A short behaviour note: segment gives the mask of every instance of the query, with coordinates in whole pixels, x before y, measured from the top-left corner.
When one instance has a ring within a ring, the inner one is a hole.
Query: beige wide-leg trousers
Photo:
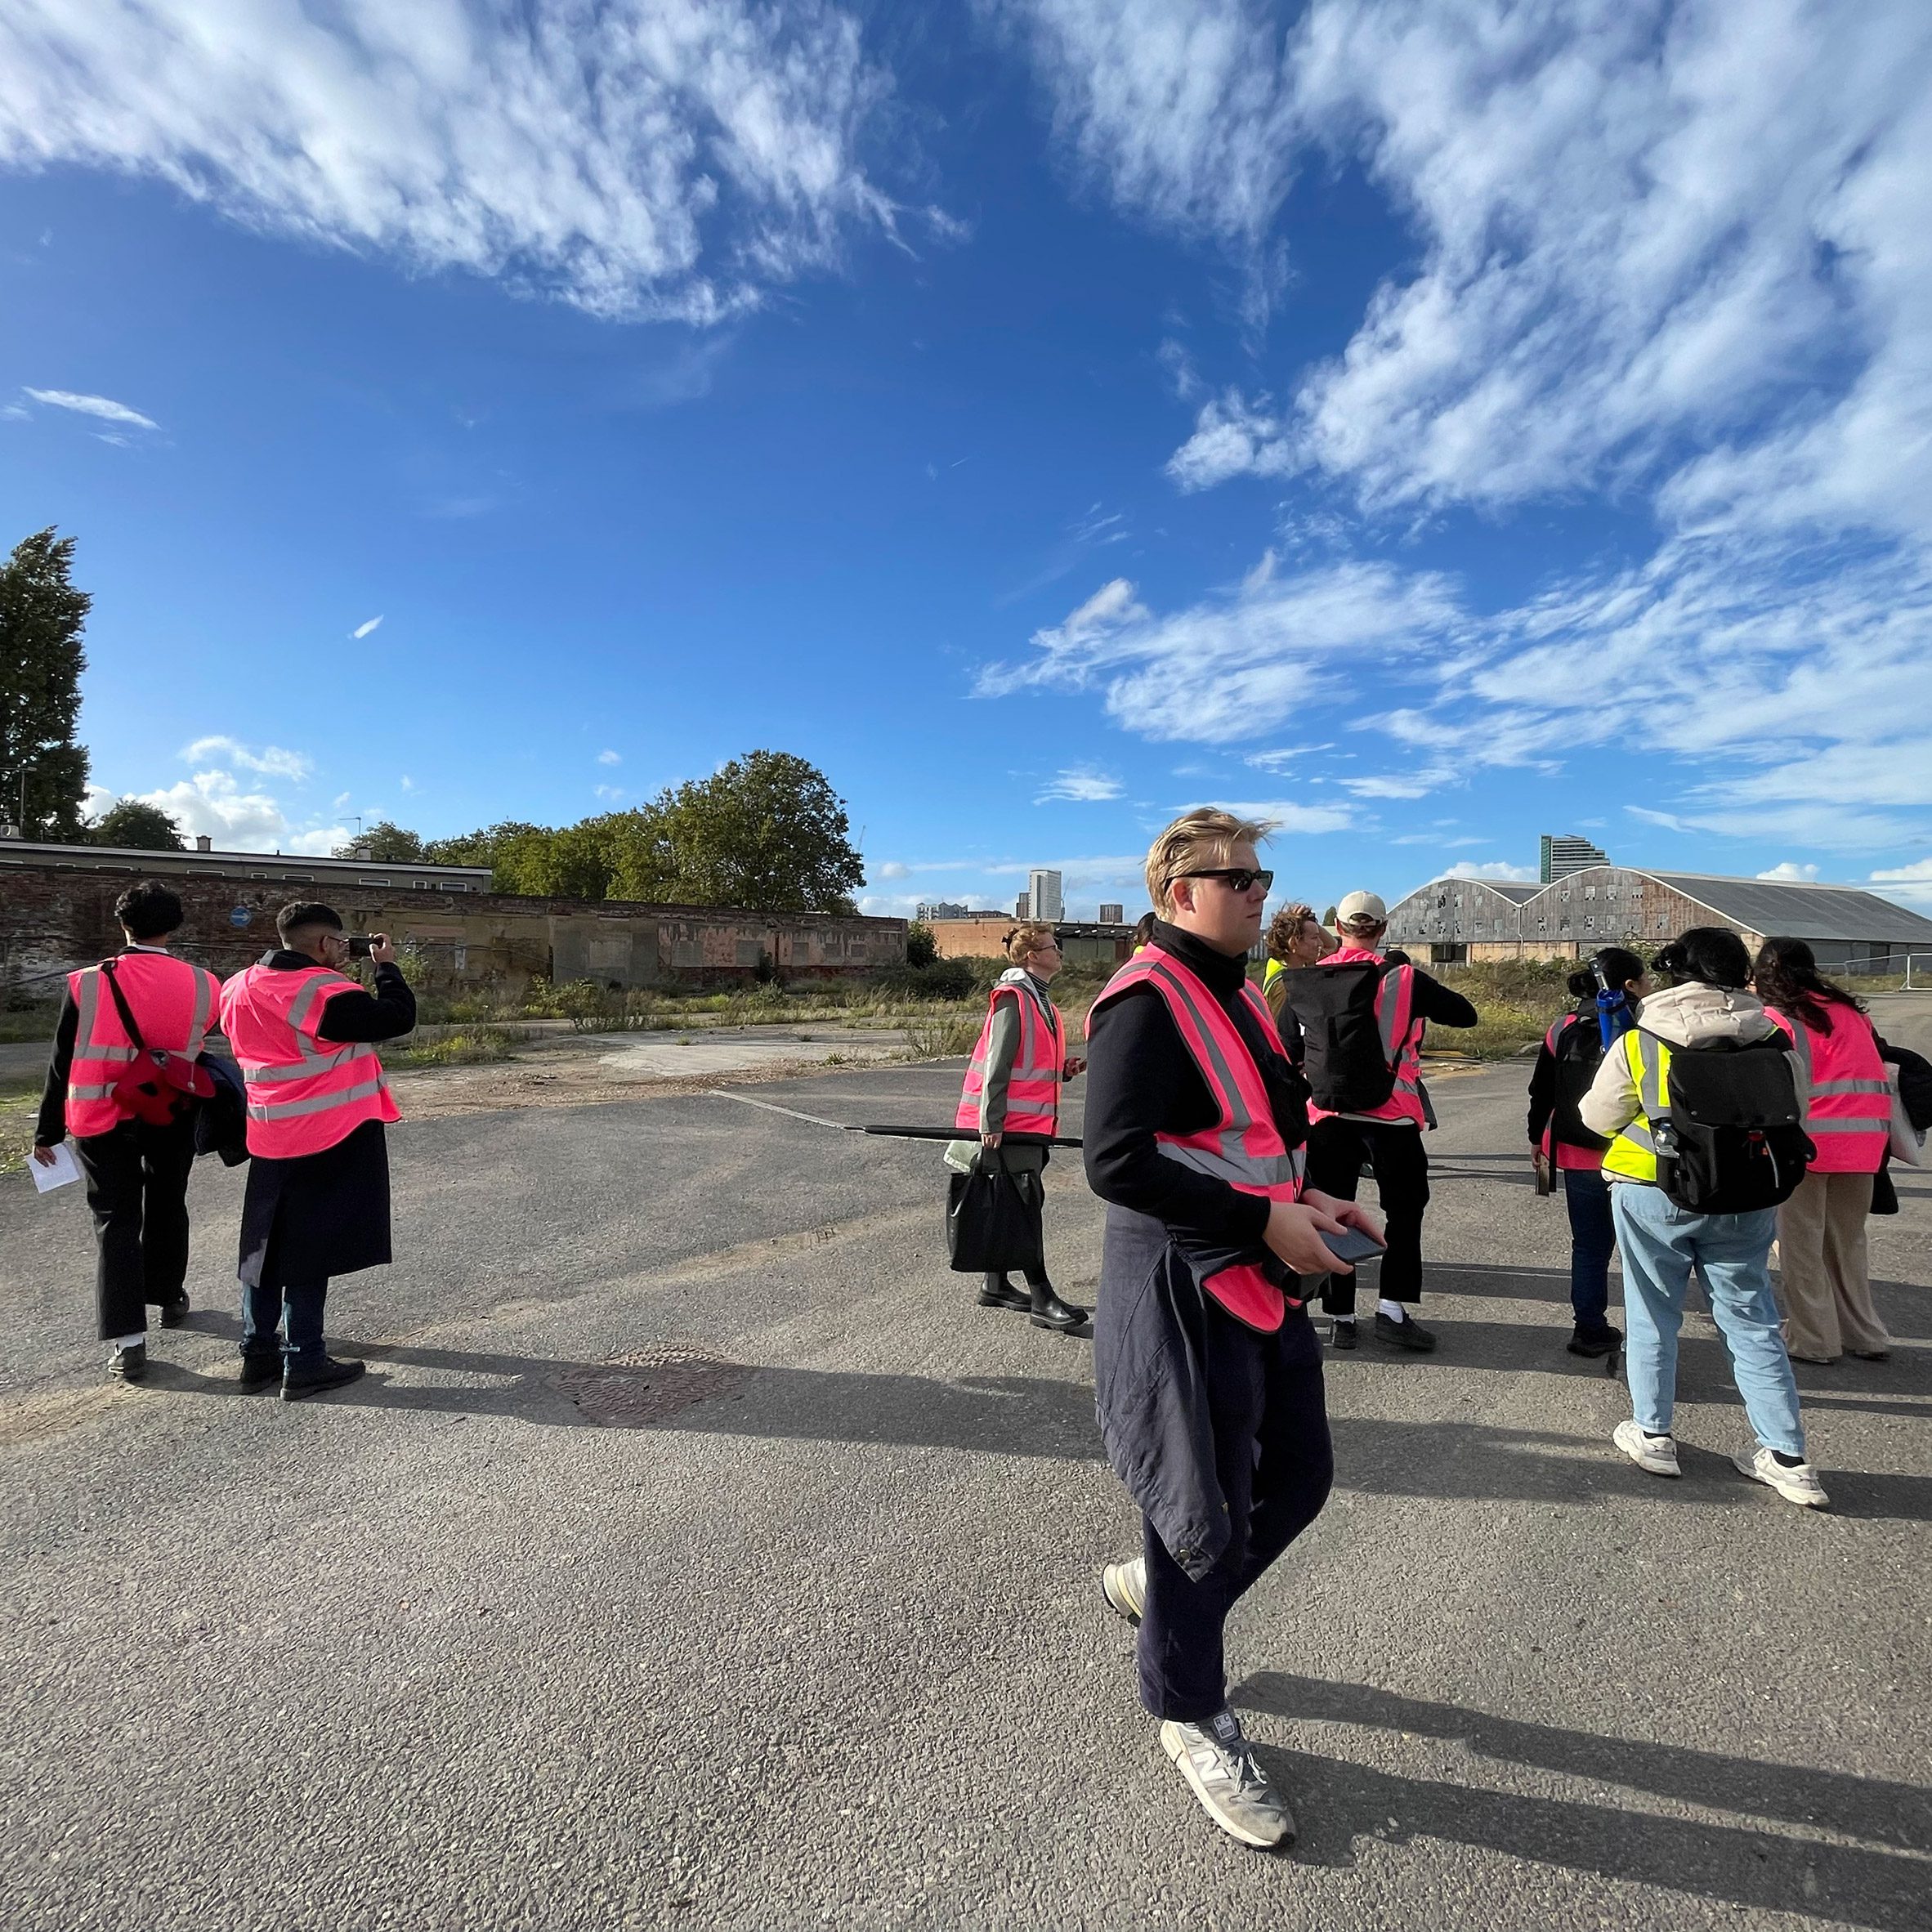
[[[1791,1355],[1830,1360],[1846,1351],[1867,1353],[1888,1348],[1891,1340],[1873,1305],[1869,1281],[1866,1223],[1872,1201],[1874,1177],[1869,1174],[1809,1172],[1795,1193],[1777,1210],[1786,1344]]]

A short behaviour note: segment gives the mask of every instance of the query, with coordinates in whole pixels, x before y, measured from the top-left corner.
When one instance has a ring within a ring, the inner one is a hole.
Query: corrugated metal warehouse
[[[1932,921],[1860,888],[1643,870],[1605,864],[1584,869],[1539,887],[1452,877],[1431,881],[1391,910],[1389,941],[1433,964],[1552,957],[1582,958],[1605,942],[1652,948],[1694,926],[1728,925],[1754,946],[1774,935],[1809,941],[1826,970],[1902,971],[1908,955],[1923,955],[1932,969]]]

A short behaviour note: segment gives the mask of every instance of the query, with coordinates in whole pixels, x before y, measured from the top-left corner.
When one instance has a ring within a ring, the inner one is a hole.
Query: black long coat
[[[333,1147],[315,1154],[287,1159],[252,1158],[243,1209],[239,1274],[244,1286],[275,1289],[311,1284],[391,1261],[389,1172],[383,1123],[370,1120]],[[321,1040],[342,1044],[382,1041],[408,1033],[416,1022],[414,995],[395,965],[378,965],[374,993],[345,991],[328,999],[319,1030]],[[262,963],[271,968],[288,970],[312,967],[316,962],[303,955],[277,950]]]

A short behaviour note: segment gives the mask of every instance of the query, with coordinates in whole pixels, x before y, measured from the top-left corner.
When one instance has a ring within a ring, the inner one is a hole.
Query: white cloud
[[[305,781],[313,773],[313,762],[307,755],[273,746],[254,749],[226,735],[212,735],[199,739],[184,749],[179,755],[187,763],[213,763],[239,767],[266,776],[283,777],[298,783]]]
[[[218,848],[253,851],[291,850],[289,821],[280,804],[271,795],[257,790],[244,791],[231,772],[208,769],[168,787],[129,795],[159,807],[175,818],[185,836],[208,835]]]
[[[1349,563],[1281,578],[1268,556],[1234,591],[1168,616],[1156,616],[1138,601],[1133,584],[1116,578],[1058,625],[1036,633],[1031,641],[1040,655],[1029,664],[992,667],[979,680],[981,695],[998,695],[1030,686],[1104,690],[1107,711],[1123,726],[1152,739],[1228,743],[1273,732],[1308,704],[1340,690],[1334,668],[1344,660],[1353,679],[1411,652],[1458,616],[1447,580],[1372,563]]]
[[[146,431],[158,429],[158,424],[146,415],[112,399],[90,394],[29,387],[22,391],[38,403]],[[0,104],[4,102],[5,80],[0,78]],[[103,440],[125,442],[125,439],[110,436]]]
[[[418,789],[414,780],[409,774],[400,775],[399,781],[400,789],[405,794],[414,793]]]
[[[615,766],[622,762],[620,754],[612,749],[606,749],[599,752],[597,755],[597,761],[599,764],[607,766]]]
[[[1250,405],[1238,391],[1231,389],[1222,397],[1208,400],[1200,410],[1192,436],[1169,459],[1166,473],[1185,491],[1207,489],[1238,475],[1281,476],[1300,466],[1281,419],[1272,413],[1266,397]]]
[[[1320,834],[1349,830],[1356,821],[1347,807],[1314,805],[1291,800],[1236,801],[1216,799],[1213,803],[1242,818],[1273,822],[1281,833]]]
[[[1036,795],[1035,803],[1061,802],[1097,803],[1120,798],[1125,789],[1120,780],[1091,767],[1084,766],[1063,769]]]
[[[982,10],[1009,23],[1026,44],[1053,100],[1056,132],[1071,148],[1085,177],[1098,183],[1118,205],[1169,230],[1210,238],[1233,249],[1247,270],[1246,313],[1258,320],[1277,273],[1264,239],[1294,176],[1292,104],[1284,78],[1279,29],[1248,0],[980,0]]]
[[[868,867],[869,877],[883,880],[897,880],[910,877],[911,868],[904,863],[897,861],[885,861],[874,867]]]
[[[1541,879],[1538,867],[1496,861],[1471,862],[1457,861],[1431,875],[1431,879],[1463,878],[1505,883],[1535,883]]]
[[[381,614],[358,625],[350,634],[353,639],[360,640],[366,637],[382,624],[383,618]]]
[[[615,803],[627,795],[624,788],[601,784],[593,788],[594,796],[608,803]]]
[[[29,170],[70,163],[158,178],[253,228],[391,256],[411,270],[466,269],[567,299],[597,315],[709,322],[757,303],[763,288],[834,262],[848,232],[892,230],[897,211],[868,178],[858,152],[890,91],[889,79],[862,56],[856,20],[822,0],[798,0],[781,11],[745,0],[619,0],[593,9],[563,0],[475,10],[451,4],[293,7],[282,0],[229,0],[213,17],[198,0],[16,0],[0,19],[0,164]]]
[[[1787,860],[1756,874],[1758,879],[1785,883],[1813,883],[1818,879],[1819,867],[1815,862],[1801,864]]]

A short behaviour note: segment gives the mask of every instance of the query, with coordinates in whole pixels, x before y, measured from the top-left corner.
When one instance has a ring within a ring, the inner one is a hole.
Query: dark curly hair
[[[1764,1003],[1824,1035],[1832,1031],[1832,1007],[1847,1007],[1862,1013],[1866,1010],[1863,1003],[1846,990],[1821,976],[1813,949],[1801,939],[1774,937],[1766,940],[1757,957],[1754,971],[1754,986]]]

